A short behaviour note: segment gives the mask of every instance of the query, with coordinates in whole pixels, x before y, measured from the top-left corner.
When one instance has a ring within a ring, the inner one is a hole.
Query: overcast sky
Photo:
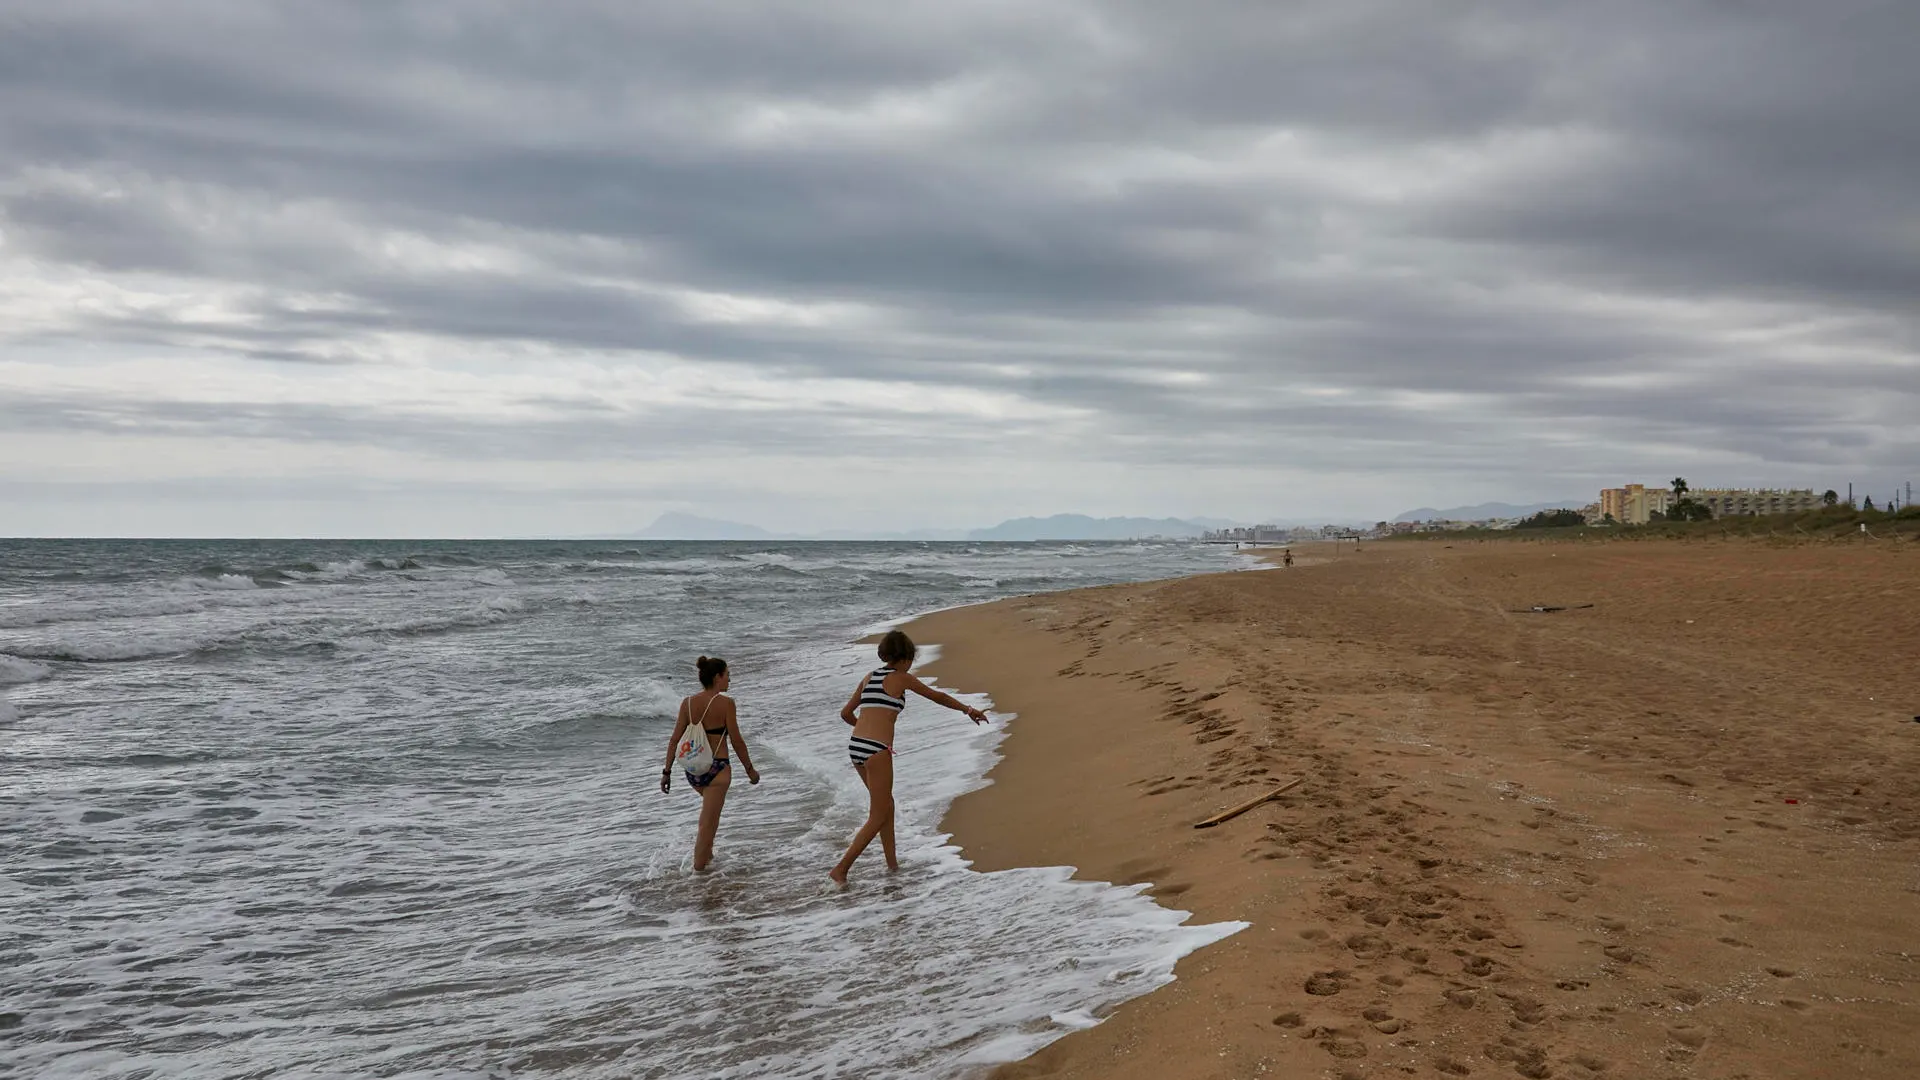
[[[635,530],[669,509],[795,530],[969,526],[1046,512],[1375,519],[1415,506],[1584,496],[1627,481],[1893,489],[1920,468],[1920,3],[1765,1],[1452,2],[576,2],[50,2],[0,5],[0,535],[561,535]]]

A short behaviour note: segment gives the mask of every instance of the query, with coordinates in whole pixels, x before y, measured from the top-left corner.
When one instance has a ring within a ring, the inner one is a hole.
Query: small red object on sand
[[[1798,804],[1799,800],[1797,799],[1789,798],[1784,800],[1788,804]]]

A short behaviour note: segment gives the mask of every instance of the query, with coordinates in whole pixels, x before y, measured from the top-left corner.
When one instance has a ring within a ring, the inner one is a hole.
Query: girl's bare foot
[[[834,884],[844,889],[847,884],[847,872],[837,867],[828,874]]]
[[[893,859],[887,859],[887,868],[889,872],[897,873],[900,869],[899,863]]]

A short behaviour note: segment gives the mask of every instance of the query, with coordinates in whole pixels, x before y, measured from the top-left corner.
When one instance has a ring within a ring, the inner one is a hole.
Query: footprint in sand
[[[1375,1030],[1383,1034],[1395,1034],[1404,1029],[1404,1021],[1394,1015],[1385,1007],[1375,1006],[1363,1011],[1362,1015]]]
[[[1537,1024],[1546,1019],[1547,1010],[1544,1004],[1532,998],[1516,997],[1508,1002],[1516,1020],[1522,1024],[1531,1025]]]
[[[1454,1058],[1444,1056],[1434,1059],[1433,1065],[1436,1070],[1444,1074],[1452,1076],[1465,1076],[1470,1075],[1472,1071],[1470,1067]]]
[[[1361,933],[1348,936],[1345,942],[1347,948],[1359,958],[1365,960],[1378,959],[1392,950],[1389,943],[1377,935]]]
[[[1490,958],[1476,955],[1463,958],[1462,967],[1467,974],[1479,977],[1490,975],[1495,969],[1495,964]]]
[[[1323,1040],[1317,1044],[1335,1058],[1344,1059],[1356,1059],[1367,1056],[1367,1049],[1364,1043],[1353,1040],[1331,1038]]]
[[[1603,946],[1602,952],[1608,958],[1620,963],[1631,963],[1635,958],[1635,951],[1629,947],[1620,945]]]
[[[1689,1025],[1685,1025],[1668,1029],[1667,1033],[1673,1040],[1689,1050],[1697,1050],[1704,1046],[1708,1039],[1708,1035],[1703,1029]]]
[[[1343,977],[1345,973],[1337,971],[1315,973],[1306,980],[1304,987],[1307,994],[1318,996],[1330,996],[1338,994],[1344,987]]]
[[[1777,978],[1791,978],[1797,975],[1796,970],[1780,967],[1769,967],[1764,969],[1771,975]]]

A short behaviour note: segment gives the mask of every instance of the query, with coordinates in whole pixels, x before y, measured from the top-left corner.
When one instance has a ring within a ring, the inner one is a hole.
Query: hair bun
[[[703,654],[697,658],[697,665],[705,665],[708,661],[709,658]]]

